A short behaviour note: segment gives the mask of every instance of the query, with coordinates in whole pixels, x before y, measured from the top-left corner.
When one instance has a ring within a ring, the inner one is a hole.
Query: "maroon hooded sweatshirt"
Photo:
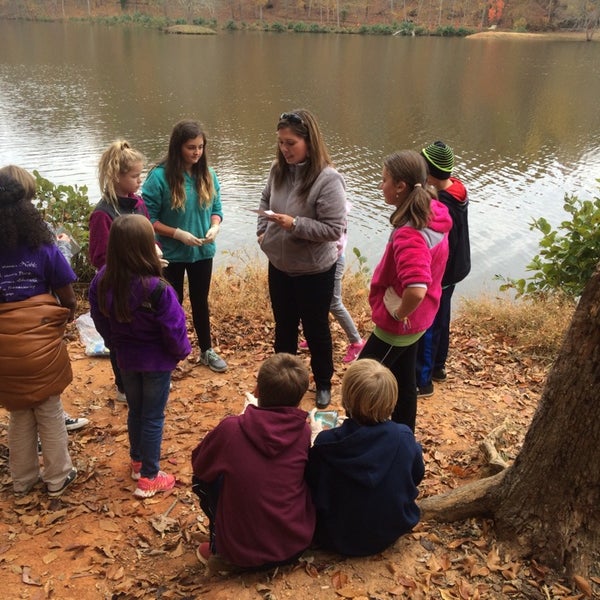
[[[254,567],[285,561],[301,553],[311,543],[315,527],[315,511],[308,486],[304,478],[310,444],[310,428],[306,421],[307,413],[299,408],[289,407],[262,408],[250,405],[243,414],[226,418],[217,425],[192,452],[193,473],[204,482],[211,483],[222,476],[215,521],[215,547],[218,554],[233,564],[243,567]]]

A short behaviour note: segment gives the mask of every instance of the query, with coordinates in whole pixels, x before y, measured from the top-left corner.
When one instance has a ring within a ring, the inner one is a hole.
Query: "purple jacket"
[[[376,326],[395,335],[408,335],[425,331],[433,323],[439,304],[441,293],[441,283],[448,255],[448,234],[453,224],[447,208],[437,200],[431,200],[432,214],[428,227],[423,230],[417,230],[408,224],[394,229],[387,244],[382,258],[375,269],[371,283],[369,297],[372,313],[372,319]],[[402,296],[407,285],[416,283],[424,283],[428,286],[426,296],[418,307],[409,317],[409,327],[393,318],[386,309],[383,300],[386,289],[392,285],[398,295]]]
[[[191,351],[191,346],[187,335],[186,316],[171,285],[166,285],[156,300],[150,297],[159,282],[159,277],[139,278],[132,283],[130,293],[131,322],[125,323],[118,322],[111,313],[110,318],[100,312],[98,302],[98,283],[106,270],[103,266],[94,278],[89,289],[90,312],[98,331],[103,338],[107,347],[116,352],[118,365],[121,370],[149,372],[162,371],[172,371],[180,360],[186,357]],[[108,305],[110,310],[112,306],[112,292],[108,292]]]
[[[299,408],[289,407],[263,408],[249,405],[243,414],[226,418],[217,425],[192,452],[193,475],[210,484],[222,476],[222,484],[219,494],[215,523],[215,538],[216,552],[235,565],[249,567],[288,560],[307,548],[311,542],[315,527],[315,511],[304,475],[310,446],[310,428],[306,421],[307,413]]]
[[[119,197],[118,200],[119,207],[118,211],[108,202],[103,198],[96,206],[89,219],[89,255],[91,264],[98,269],[104,265],[106,261],[106,253],[110,228],[114,219],[118,216],[124,214],[141,214],[149,218],[148,211],[141,197],[133,194],[128,197]]]

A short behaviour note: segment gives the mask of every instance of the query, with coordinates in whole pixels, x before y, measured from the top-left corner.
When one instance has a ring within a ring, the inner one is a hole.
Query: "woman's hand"
[[[294,221],[294,217],[290,216],[291,215],[277,213],[273,213],[273,214],[267,217],[268,220],[274,222],[287,231],[291,231],[295,225]]]
[[[205,238],[204,238],[207,243],[215,242],[214,241],[219,231],[220,227],[221,226],[217,223],[213,223],[206,233]]]
[[[203,246],[204,240],[195,236],[191,233],[187,231],[177,228],[173,234],[173,238],[188,246]]]

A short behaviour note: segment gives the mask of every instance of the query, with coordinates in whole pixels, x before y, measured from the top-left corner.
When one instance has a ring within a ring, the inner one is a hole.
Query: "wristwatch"
[[[292,220],[291,230],[292,232],[295,228],[297,224],[297,217],[294,217]]]

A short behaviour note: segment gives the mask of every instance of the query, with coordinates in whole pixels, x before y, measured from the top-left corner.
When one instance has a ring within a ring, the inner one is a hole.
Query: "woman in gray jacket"
[[[315,117],[304,108],[281,114],[277,126],[277,154],[261,197],[257,229],[258,241],[269,260],[269,291],[275,322],[275,351],[296,354],[298,345],[298,329],[300,321],[311,353],[311,367],[317,388],[316,402],[317,408],[324,408],[330,403],[333,368],[332,343],[329,325],[329,309],[332,297],[337,257],[336,243],[346,229],[346,206],[345,183],[342,177],[334,168]]]

